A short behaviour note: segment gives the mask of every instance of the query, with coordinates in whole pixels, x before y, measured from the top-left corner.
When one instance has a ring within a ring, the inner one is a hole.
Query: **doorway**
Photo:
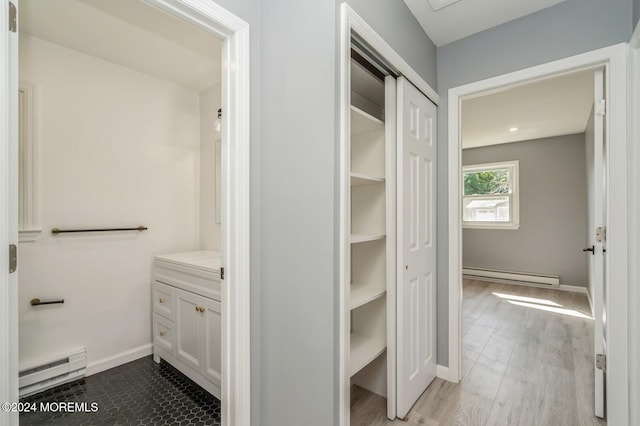
[[[340,424],[384,424],[388,419],[403,418],[436,375],[435,256],[435,193],[436,107],[439,96],[345,3],[342,7],[343,28],[341,32],[340,239],[339,331],[340,335]]]
[[[223,41],[222,56],[224,65],[222,73],[222,108],[225,112],[221,129],[222,150],[221,155],[222,241],[222,264],[226,267],[221,299],[228,308],[223,310],[222,323],[223,352],[222,357],[222,424],[249,424],[250,411],[249,384],[249,215],[249,50],[248,25],[221,7],[208,1],[175,1],[154,0],[147,2],[157,11],[161,11],[213,35]],[[2,94],[2,116],[11,132],[3,134],[2,145],[10,155],[3,156],[3,179],[12,184],[2,188],[2,210],[11,220],[7,228],[2,229],[3,250],[10,243],[17,245],[17,160],[17,48],[18,34],[7,29],[0,37],[3,46],[10,55],[10,59],[2,64],[3,87],[9,92]],[[0,363],[8,374],[9,380],[3,380],[1,394],[6,396],[5,401],[18,401],[17,319],[18,297],[15,291],[18,272],[2,276],[2,291],[7,293],[7,309],[2,309],[3,323],[8,326],[3,335],[4,347],[9,349],[0,355]],[[17,416],[3,413],[2,424],[17,421]],[[3,13],[10,11],[9,2],[2,0]],[[127,154],[113,152],[113,157]],[[20,5],[14,4],[16,11]]]
[[[505,89],[574,72],[600,68],[605,68],[605,95],[607,107],[608,162],[621,168],[615,173],[612,167],[607,167],[608,195],[607,209],[622,221],[615,223],[610,215],[606,224],[608,231],[612,231],[611,226],[616,227],[615,236],[609,233],[607,240],[607,269],[605,281],[622,283],[618,288],[607,287],[605,295],[601,295],[609,313],[614,299],[618,302],[614,306],[622,306],[625,315],[609,315],[603,330],[608,338],[608,359],[622,357],[623,364],[616,373],[607,370],[607,410],[610,422],[625,424],[628,405],[626,385],[616,385],[615,375],[621,384],[626,382],[626,366],[627,348],[625,339],[611,334],[612,329],[616,335],[619,327],[626,333],[626,266],[627,262],[626,241],[626,189],[627,185],[626,168],[626,104],[625,97],[626,84],[625,45],[611,47],[517,72],[451,89],[449,95],[449,235],[449,363],[450,379],[456,382],[462,380],[462,241],[461,237],[462,223],[461,192],[462,166],[460,144],[460,106],[463,99],[470,99],[491,92],[497,92]],[[613,272],[614,264],[624,269]],[[613,245],[618,256],[612,256]],[[611,190],[619,185],[621,190]]]

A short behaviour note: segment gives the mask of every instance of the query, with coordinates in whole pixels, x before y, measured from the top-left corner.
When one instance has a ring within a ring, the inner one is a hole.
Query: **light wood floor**
[[[576,426],[605,425],[605,422],[593,416],[594,381],[593,364],[593,323],[586,295],[575,293],[529,287],[465,280],[463,303],[463,381],[457,385],[436,378],[410,411],[407,422],[397,420],[393,422],[386,419],[386,400],[354,385],[351,389],[351,425],[356,426],[395,425],[525,425]]]

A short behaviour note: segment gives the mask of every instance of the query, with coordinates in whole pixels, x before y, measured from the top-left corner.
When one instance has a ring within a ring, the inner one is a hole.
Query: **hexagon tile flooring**
[[[19,418],[21,426],[32,425],[59,425],[63,426],[84,425],[220,425],[220,401],[201,388],[165,361],[158,365],[149,356],[68,384],[62,385],[38,394],[22,399],[24,403],[36,403],[36,408],[42,403],[52,402],[97,403],[99,409],[95,412],[43,412],[21,413]]]

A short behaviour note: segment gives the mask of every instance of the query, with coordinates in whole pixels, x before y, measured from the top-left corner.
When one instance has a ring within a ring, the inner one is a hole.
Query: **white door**
[[[402,419],[436,376],[436,287],[435,204],[436,106],[424,95],[404,78],[400,76],[397,87],[398,169],[398,230],[397,234],[398,252],[397,311],[397,416]]]
[[[604,86],[604,70],[599,70],[594,73],[594,144],[593,195],[594,229],[590,230],[590,237],[594,250],[591,261],[594,314],[594,350],[595,386],[595,415],[599,417],[605,417],[605,379],[603,371],[596,366],[596,354],[606,354],[606,343],[605,324],[606,264],[605,239],[596,235],[598,228],[605,229],[606,223],[607,184],[606,179],[606,158]]]
[[[18,281],[17,272],[9,273],[9,245],[18,245],[18,75],[18,43],[17,20],[15,32],[9,28],[10,16],[17,15],[18,0],[13,1],[13,5],[7,0],[0,0],[0,52],[1,56],[0,75],[0,257],[0,295],[0,402],[18,402],[18,316],[17,312],[18,294]],[[18,424],[18,412],[9,413],[0,411],[0,426]]]

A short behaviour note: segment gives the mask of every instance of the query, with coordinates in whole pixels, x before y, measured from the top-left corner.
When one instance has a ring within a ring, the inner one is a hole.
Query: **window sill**
[[[492,223],[463,223],[462,228],[465,229],[472,229],[495,230],[518,230],[520,226],[519,223],[506,223],[502,224]]]
[[[19,243],[30,242],[34,242],[38,239],[41,234],[42,230],[40,229],[34,229],[32,230],[19,230]]]

